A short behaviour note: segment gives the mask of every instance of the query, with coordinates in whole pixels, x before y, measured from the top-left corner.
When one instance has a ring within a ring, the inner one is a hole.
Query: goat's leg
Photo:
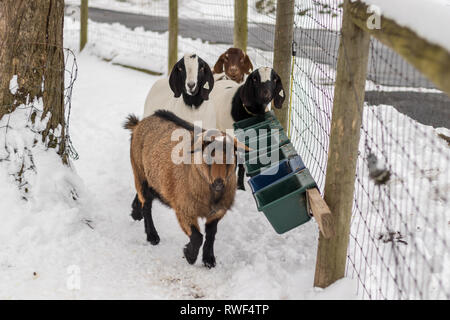
[[[239,164],[238,167],[238,174],[237,189],[246,191],[245,190],[244,181],[245,170],[243,164]]]
[[[139,221],[143,219],[142,210],[142,206],[141,201],[140,203],[137,193],[133,201],[132,206],[132,210],[131,217],[135,220],[139,220]]]
[[[219,221],[219,219],[217,219],[205,224],[205,242],[203,246],[203,261],[204,265],[208,268],[212,268],[215,267],[216,263],[214,253],[214,247],[215,235],[217,231],[217,225]]]
[[[145,227],[145,231],[147,235],[147,241],[148,241],[153,245],[157,245],[160,241],[160,239],[153,222],[152,215],[152,207],[153,197],[150,195],[146,194],[146,200],[142,209],[144,220]]]
[[[184,248],[183,252],[185,257],[189,264],[194,264],[197,258],[199,251],[200,248],[203,242],[203,236],[199,231],[197,226],[191,225],[190,236],[189,234],[190,241]]]

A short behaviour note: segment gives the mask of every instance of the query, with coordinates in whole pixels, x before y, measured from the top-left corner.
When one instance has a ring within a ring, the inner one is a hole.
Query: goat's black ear
[[[202,61],[201,65],[204,69],[203,75],[199,82],[201,86],[200,91],[201,89],[201,95],[202,97],[205,101],[209,99],[209,95],[212,90],[214,86],[214,79],[213,75],[209,66],[206,62]]]
[[[182,89],[184,85],[184,83],[181,75],[180,66],[181,60],[174,65],[169,78],[169,84],[171,89],[174,93],[174,95],[176,98],[180,97],[182,93]]]
[[[223,53],[219,58],[214,66],[213,71],[216,75],[217,74],[224,72],[223,68],[225,57],[225,53]]]
[[[274,107],[278,109],[282,108],[283,103],[286,95],[283,87],[281,79],[277,73],[275,71],[274,73],[274,80],[272,81],[276,81],[274,93]]]
[[[254,82],[253,80],[255,76],[252,72],[247,78],[240,91],[240,97],[244,106],[250,106],[255,99],[254,98]]]

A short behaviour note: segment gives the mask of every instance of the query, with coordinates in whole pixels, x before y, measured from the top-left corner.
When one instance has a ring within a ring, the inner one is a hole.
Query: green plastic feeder
[[[245,137],[245,141],[243,143],[251,148],[264,149],[272,145],[277,146],[281,146],[289,142],[289,139],[284,132],[284,130],[278,130],[278,132],[273,132],[269,131],[265,134],[260,135],[258,134],[253,137]]]
[[[284,130],[283,129],[283,128],[279,121],[276,119],[268,119],[270,120],[263,121],[251,126],[247,127],[243,129],[245,132],[249,130],[267,130],[267,132],[272,129]],[[260,134],[259,131],[258,134]]]
[[[296,151],[291,143],[288,143],[272,151],[270,146],[267,148],[260,150],[255,150],[248,152],[245,156],[245,161],[244,166],[247,176],[252,177],[260,173],[260,171],[264,169],[274,165],[283,160],[297,155]],[[267,163],[267,157],[270,159],[272,156],[272,152],[278,152],[278,161]]]
[[[290,175],[256,192],[254,196],[257,204],[258,210],[263,212],[277,233],[282,234],[310,220],[311,218],[307,211],[306,196],[306,190],[312,188],[316,188],[317,186],[308,169],[305,169],[293,175]]]
[[[267,111],[264,115],[260,115],[248,118],[237,122],[233,124],[235,130],[238,129],[244,129],[246,128],[268,120],[272,120],[276,119],[274,112],[272,110],[268,112]]]

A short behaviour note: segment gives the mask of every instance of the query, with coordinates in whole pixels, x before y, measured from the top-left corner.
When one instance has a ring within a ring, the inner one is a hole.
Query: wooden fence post
[[[177,44],[178,36],[178,0],[169,0],[169,23],[168,30],[169,28],[168,51],[168,74],[170,74],[171,70],[178,60],[178,48]]]
[[[342,31],[339,49],[333,108],[324,197],[334,217],[335,237],[326,240],[320,233],[315,273],[314,286],[323,288],[328,286],[345,275],[345,270],[353,201],[356,165],[362,118],[370,35],[359,28],[352,22],[349,10],[349,0],[345,0],[342,27]]]
[[[247,15],[248,9],[248,0],[235,0],[234,5],[234,42],[233,46],[242,49],[245,53],[247,49],[248,29]]]
[[[88,0],[81,0],[80,13],[80,52],[83,50],[87,42],[88,38]]]
[[[276,17],[275,33],[274,44],[273,69],[279,74],[284,88],[285,100],[281,109],[274,109],[275,114],[282,125],[286,132],[288,132],[288,121],[290,82],[292,51],[292,47],[294,27],[294,6],[295,0],[277,0]]]

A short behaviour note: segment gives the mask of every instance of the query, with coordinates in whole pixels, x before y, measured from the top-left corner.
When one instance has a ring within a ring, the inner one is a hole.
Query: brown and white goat
[[[236,156],[237,148],[246,147],[221,131],[216,130],[200,131],[197,135],[193,125],[179,118],[169,111],[159,110],[151,116],[147,117],[140,121],[133,115],[128,116],[124,127],[132,131],[130,154],[137,194],[137,198],[134,202],[132,215],[134,219],[144,218],[147,240],[154,245],[158,244],[160,239],[153,223],[152,214],[152,202],[155,198],[170,207],[175,211],[179,224],[191,241],[184,247],[184,254],[187,260],[191,264],[195,263],[201,246],[203,242],[203,235],[199,232],[198,218],[206,218],[205,233],[205,242],[203,248],[203,262],[206,267],[210,268],[215,266],[215,259],[213,247],[218,223],[232,205],[234,201],[236,190]],[[190,136],[189,149],[193,150],[184,154],[189,161],[180,162],[173,159],[174,150],[181,151],[179,141],[173,141],[172,137],[173,131],[180,130]],[[225,148],[210,148],[213,144],[221,141],[228,152],[223,152]],[[200,150],[201,161],[193,161]],[[205,161],[206,151],[212,151],[207,159],[214,161]]]
[[[253,66],[248,55],[239,48],[230,48],[220,56],[213,68],[214,77],[216,81],[226,79],[232,80],[238,83],[242,83],[244,80],[244,76],[250,74],[253,69]]]

